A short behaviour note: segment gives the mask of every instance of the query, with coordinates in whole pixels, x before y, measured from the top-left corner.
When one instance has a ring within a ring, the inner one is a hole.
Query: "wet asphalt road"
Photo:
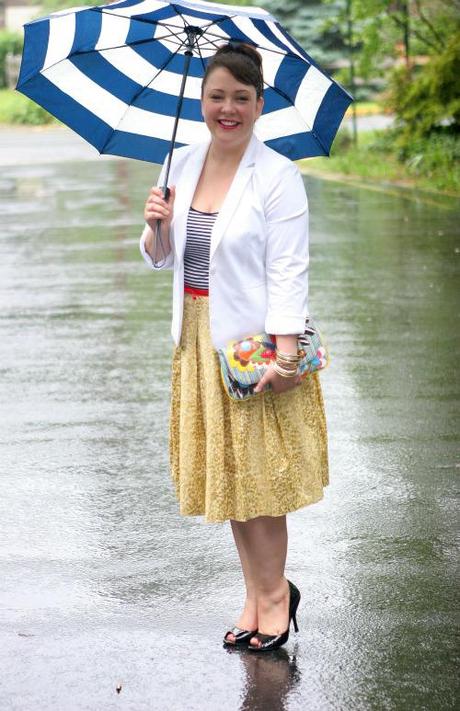
[[[457,372],[459,211],[453,200],[398,191],[369,190],[306,178],[312,217],[311,306],[327,335],[333,364],[322,376],[330,431],[331,482],[322,501],[289,516],[290,547],[287,574],[301,588],[300,630],[279,653],[268,657],[225,651],[220,637],[238,616],[242,597],[242,583],[228,525],[203,524],[199,518],[179,518],[167,468],[170,287],[169,275],[152,275],[141,261],[137,246],[144,197],[158,170],[146,164],[119,160],[88,160],[87,147],[74,154],[75,142],[57,144],[39,132],[18,150],[19,164],[3,167],[0,180],[0,423],[0,668],[0,709],[24,711],[202,711],[445,710],[456,708],[456,649],[454,632],[457,619],[455,509],[458,466]]]

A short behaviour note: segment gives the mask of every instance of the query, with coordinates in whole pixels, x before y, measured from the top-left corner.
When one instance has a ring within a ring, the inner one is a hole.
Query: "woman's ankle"
[[[271,583],[260,587],[257,594],[257,600],[259,605],[261,601],[263,602],[274,605],[282,603],[289,594],[289,585],[286,578],[282,577],[275,584]]]

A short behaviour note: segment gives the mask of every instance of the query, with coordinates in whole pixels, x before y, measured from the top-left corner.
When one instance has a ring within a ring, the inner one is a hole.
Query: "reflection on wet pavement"
[[[455,647],[452,633],[456,606],[454,528],[455,476],[458,466],[455,376],[456,366],[458,215],[449,199],[414,197],[401,192],[375,192],[308,178],[312,233],[311,306],[326,333],[334,360],[322,377],[330,430],[331,482],[322,501],[289,516],[290,544],[288,575],[302,591],[298,632],[280,652],[265,657],[221,647],[222,634],[235,622],[242,600],[242,584],[228,526],[203,524],[200,519],[179,517],[168,474],[167,433],[170,353],[170,275],[152,275],[141,262],[137,247],[144,197],[158,170],[132,161],[80,162],[4,168],[0,181],[1,241],[0,432],[1,655],[0,696],[4,709],[74,710],[284,710],[453,709],[455,705]]]

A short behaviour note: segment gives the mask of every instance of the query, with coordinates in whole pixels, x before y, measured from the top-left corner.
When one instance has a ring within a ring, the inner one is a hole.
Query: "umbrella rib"
[[[233,20],[236,16],[226,15],[212,21],[207,25],[202,25],[203,35],[208,34],[221,41],[226,39],[220,35],[208,32],[209,28],[227,20]],[[277,50],[259,45],[256,47],[265,51],[292,57],[291,58],[304,60],[296,54],[288,50]],[[174,25],[169,25],[165,21],[150,20],[134,18],[136,22],[142,22],[146,24],[155,25],[167,28],[176,28],[180,32],[181,30]],[[102,9],[95,7],[88,9],[103,14],[107,14],[113,17],[118,17],[122,19],[126,19],[125,15],[119,15],[113,11],[109,12]],[[131,43],[132,45],[144,42],[149,42],[153,40],[158,40],[167,39],[168,35],[163,37],[154,37]],[[180,12],[175,5],[172,5],[184,24],[184,29],[188,26]],[[175,37],[178,35],[172,31],[170,37]],[[209,40],[212,45],[217,46],[212,40]],[[230,41],[242,41],[240,40],[234,40],[230,37]],[[111,46],[105,49],[112,49]]]
[[[220,35],[209,33],[208,29],[214,25],[217,25],[227,20],[232,20],[238,15],[224,15],[199,28],[203,30],[203,35],[210,34],[220,40],[225,40],[225,38]],[[168,25],[168,23],[161,20],[150,20],[138,18],[132,18],[137,22],[169,28],[167,27],[175,28],[175,25]],[[265,51],[267,51],[297,58],[298,56],[290,51],[276,50],[258,45],[257,46]],[[103,14],[107,14],[113,17],[118,17],[122,19],[126,19],[126,15],[119,15],[112,11],[108,12],[103,9],[93,7],[88,9]],[[175,5],[171,5],[184,24],[184,29],[190,25],[185,20],[181,13]],[[149,41],[163,39],[165,38],[153,37],[144,41]],[[173,31],[170,36],[176,36]],[[179,32],[182,30],[176,28]],[[232,40],[235,41],[242,41],[240,40]]]
[[[292,58],[301,60],[303,62],[307,62],[297,55],[288,50],[284,51],[280,49],[281,50],[277,50],[267,47],[262,46],[264,45],[257,44],[256,47],[264,51],[269,52],[273,54],[277,54],[290,57]],[[226,39],[219,35],[211,33],[207,34],[222,40]],[[242,41],[239,39],[234,39],[231,37],[229,37],[229,41],[238,42]],[[208,40],[211,42],[213,40]]]
[[[205,37],[206,42],[212,46],[214,50],[219,48],[219,46],[217,43],[217,41],[214,41],[210,39],[207,38],[209,37]],[[201,54],[201,47],[200,49],[200,56]],[[203,45],[205,44],[203,41]],[[222,37],[221,39],[223,39]]]
[[[171,33],[162,37],[151,37],[144,40],[134,41],[129,46],[143,42],[157,41],[170,38],[168,37],[176,37],[188,26],[183,18],[174,5],[172,5],[178,14],[179,14],[184,25],[183,29],[179,28],[173,24],[168,24],[167,22],[160,20],[149,20],[138,18],[134,18],[134,21],[150,25],[153,25],[164,28],[171,28]],[[88,9],[102,14],[106,14],[112,17],[117,17],[126,20],[126,16],[118,14],[114,12],[107,12],[102,9],[95,7]],[[118,47],[108,47],[103,49],[110,49],[119,48]],[[184,43],[182,41],[181,47]],[[120,46],[126,46],[125,44]],[[88,51],[94,51],[93,49]]]
[[[225,38],[219,35],[209,32],[209,28],[213,26],[223,22],[227,20],[232,20],[238,15],[224,15],[217,19],[212,21],[207,25],[202,26],[201,29],[203,29],[203,36],[207,39],[207,35],[213,36],[220,40],[224,40]],[[264,51],[271,52],[275,54],[280,54],[284,56],[289,56],[299,60],[299,56],[287,49],[285,50],[277,50],[259,45],[256,46]],[[214,47],[218,46],[211,40],[209,40]],[[177,9],[175,5],[174,7],[180,16],[182,14]],[[230,36],[230,41],[241,41],[239,40],[233,40]]]
[[[199,46],[200,37],[204,37],[205,40],[207,40],[207,34],[208,28],[217,23],[216,21],[212,21],[207,25],[203,25],[199,27],[202,32],[200,36],[195,37],[195,45],[200,57],[203,69],[205,69],[205,65],[201,52],[200,44]],[[181,12],[176,5],[172,5],[179,16],[182,20],[184,24],[184,29],[192,26],[187,23]],[[216,43],[209,39],[209,43],[215,48],[217,47]],[[226,18],[224,16],[217,21],[222,21]]]
[[[118,127],[129,109],[133,104],[133,103],[142,92],[152,84],[160,73],[166,68],[172,59],[176,56],[179,51],[180,47],[185,44],[185,39],[179,48],[173,53],[172,53],[168,59],[158,71],[148,84],[147,84],[134,94],[130,103],[119,120],[117,125]],[[102,148],[98,153],[102,154],[107,144],[110,137],[109,135]],[[113,130],[114,133],[117,129],[115,126]]]
[[[205,65],[201,50],[201,48],[198,42],[197,43],[197,48],[201,62],[203,70],[204,73],[206,70],[206,65]]]
[[[153,41],[168,40],[172,42],[177,39],[177,44],[181,47],[185,44],[185,40],[181,40],[178,35],[173,32],[159,37],[158,37],[132,41],[129,45],[125,44],[105,47],[97,49],[93,48],[92,49],[73,52],[71,56],[74,56],[88,54],[95,52],[101,52],[110,50],[115,49],[119,49],[149,43]],[[63,60],[59,60],[57,63]]]
[[[134,98],[136,98],[143,90],[151,85],[163,70],[165,70],[168,65],[172,60],[178,53],[181,48],[185,43],[185,40],[180,43],[180,44],[177,50],[170,55],[165,63],[160,67],[155,75],[148,84],[144,87],[136,94]]]
[[[291,107],[295,107],[295,104],[291,98],[284,92],[276,87],[264,82],[264,83],[267,87],[271,89],[287,101]],[[313,129],[305,122],[306,127],[307,126],[308,130],[313,132]]]
[[[184,25],[184,29],[188,26],[181,12],[177,7],[176,5],[172,4],[171,5],[175,11],[182,21]]]
[[[185,40],[181,40],[173,31],[169,34],[161,37],[142,39],[144,40],[136,40],[127,45],[125,44],[105,47],[97,49],[93,48],[86,50],[75,51],[70,55],[61,59],[46,67],[45,71],[57,65],[61,62],[70,59],[74,56],[80,56],[97,52],[102,52],[117,49],[123,49],[127,47],[135,46],[166,39],[172,42],[177,39],[178,51],[185,44]],[[175,56],[176,52],[172,55]]]
[[[77,51],[68,56],[58,60],[44,69],[45,72],[64,61],[68,61],[77,56],[82,56],[86,54],[91,54],[95,52],[102,52],[134,46],[141,45],[152,41],[150,38],[145,40],[140,40],[134,41],[129,45],[117,45],[96,50],[94,49]],[[172,54],[170,59],[175,56],[184,45],[186,40],[181,40],[177,37],[177,43],[178,49]],[[166,67],[170,60],[167,61],[159,71],[159,73]],[[168,39],[168,35],[163,37],[157,39]],[[176,35],[171,34],[170,36],[176,38]]]

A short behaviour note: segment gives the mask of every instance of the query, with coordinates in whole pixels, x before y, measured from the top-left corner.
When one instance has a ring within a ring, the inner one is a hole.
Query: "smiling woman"
[[[328,480],[327,437],[321,390],[317,373],[300,383],[298,372],[298,335],[303,333],[308,309],[308,205],[303,181],[295,165],[256,139],[253,128],[264,107],[261,59],[257,51],[248,45],[229,43],[218,50],[208,63],[202,86],[202,113],[212,139],[206,144],[175,149],[171,165],[171,198],[166,202],[159,186],[151,189],[144,211],[146,225],[141,240],[141,251],[151,268],[174,268],[172,333],[176,344],[173,357],[170,432],[170,464],[181,515],[204,515],[207,521],[230,521],[245,580],[246,602],[236,626],[224,636],[224,645],[247,645],[254,652],[271,650],[287,642],[291,620],[295,625],[300,592],[284,575],[287,546],[286,513],[321,499]],[[230,400],[223,388],[217,350],[229,341],[265,331],[276,336],[276,362],[270,365],[256,389],[260,395],[241,402]],[[161,219],[161,237],[169,252],[160,266],[156,260],[162,256],[156,245],[156,222]],[[163,185],[165,167],[157,184]],[[268,384],[272,391],[262,392]]]
[[[263,106],[263,98],[257,96],[255,87],[243,83],[236,79],[229,69],[216,63],[216,67],[209,70],[203,82],[202,103],[202,114],[212,137],[209,159],[205,166],[196,189],[194,200],[194,208],[210,212],[218,211],[230,187],[238,165],[252,135],[254,124],[261,114]],[[212,160],[213,153],[217,160]]]

